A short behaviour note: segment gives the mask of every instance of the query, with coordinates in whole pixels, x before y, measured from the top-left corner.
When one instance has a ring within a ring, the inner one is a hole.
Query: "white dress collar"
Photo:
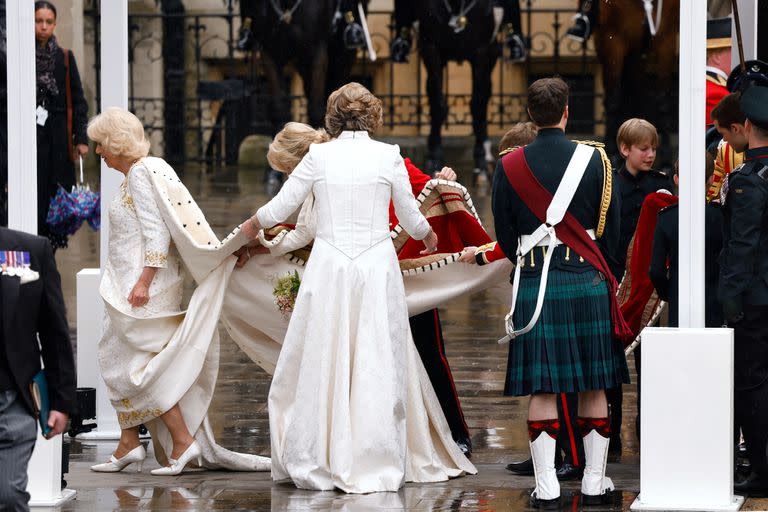
[[[371,139],[367,131],[361,131],[345,130],[336,138],[341,139]]]

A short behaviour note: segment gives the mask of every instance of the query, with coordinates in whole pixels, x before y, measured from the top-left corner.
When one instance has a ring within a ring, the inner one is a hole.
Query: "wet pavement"
[[[474,444],[473,460],[480,474],[437,484],[408,484],[399,492],[355,496],[332,492],[310,492],[271,483],[269,473],[196,472],[173,477],[153,477],[148,471],[156,465],[150,453],[143,473],[135,473],[135,465],[118,474],[94,474],[87,469],[91,464],[108,460],[116,442],[72,440],[68,487],[77,490],[76,499],[63,505],[64,511],[109,510],[332,510],[505,511],[527,510],[534,477],[514,477],[503,468],[507,462],[527,458],[526,400],[502,396],[507,347],[496,344],[506,311],[481,294],[454,300],[441,308],[446,350]],[[221,362],[216,392],[209,413],[217,441],[226,448],[269,456],[269,431],[266,401],[270,377],[244,355],[222,329]],[[235,169],[207,175],[196,169],[187,169],[182,178],[200,205],[214,229],[222,236],[267,200],[262,169]],[[612,458],[608,471],[618,490],[606,506],[583,508],[587,510],[628,510],[639,489],[639,456],[634,424],[637,391],[633,383],[625,387],[622,454]],[[70,247],[56,254],[72,326],[75,322],[75,274],[80,269],[98,266],[98,236],[84,228],[71,240]],[[488,184],[469,187],[486,228],[492,229]],[[579,481],[563,483],[562,510],[580,510]],[[457,169],[461,183],[470,184],[471,172]],[[766,510],[768,503],[752,501],[749,510]]]

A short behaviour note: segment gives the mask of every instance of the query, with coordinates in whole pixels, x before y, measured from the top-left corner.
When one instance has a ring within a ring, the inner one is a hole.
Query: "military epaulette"
[[[660,209],[658,213],[659,215],[665,212],[671,211],[672,210],[678,208],[679,204],[673,204],[664,207]]]
[[[647,172],[652,175],[663,178],[668,179],[671,177],[666,173],[662,171],[652,169]]]
[[[734,168],[731,172],[732,173],[737,173],[742,172],[746,164],[746,162],[743,162],[743,163]]]
[[[510,147],[503,150],[499,153],[499,157],[502,157],[507,154],[512,152],[517,149],[521,147],[522,146],[513,146],[515,147]]]
[[[597,148],[604,148],[606,144],[597,141],[587,140],[572,140],[573,143],[588,145]]]

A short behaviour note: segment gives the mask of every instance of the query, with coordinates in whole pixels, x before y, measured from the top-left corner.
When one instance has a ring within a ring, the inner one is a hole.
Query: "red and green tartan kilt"
[[[512,340],[510,344],[504,395],[523,396],[539,393],[576,392],[610,388],[622,383],[630,383],[626,360],[621,343],[612,337],[612,332],[608,286],[599,271],[574,272],[553,268],[549,272],[546,294],[540,318],[531,331]],[[521,277],[514,317],[514,326],[519,329],[527,325],[534,314],[541,274],[524,273]]]

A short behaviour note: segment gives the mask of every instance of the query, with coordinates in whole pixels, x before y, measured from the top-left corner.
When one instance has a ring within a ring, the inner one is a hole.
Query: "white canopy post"
[[[92,387],[96,389],[96,430],[76,436],[85,439],[119,439],[120,429],[116,414],[110,402],[97,362],[97,346],[102,333],[103,303],[98,291],[100,279],[99,269],[83,269],[77,275],[78,327],[78,387]],[[128,0],[102,0],[100,5],[101,35],[101,110],[114,106],[128,108]],[[108,252],[109,226],[109,206],[118,193],[122,177],[117,171],[108,168],[102,159],[101,166],[101,218],[100,267],[104,268]]]
[[[744,501],[743,497],[733,495],[733,383],[734,345],[732,329],[705,329],[705,295],[717,290],[705,290],[705,124],[706,0],[688,0],[680,2],[679,109],[679,294],[679,328],[646,328],[642,334],[642,360],[640,493],[630,510],[738,510]]]
[[[8,212],[9,228],[37,234],[37,190],[36,77],[34,3],[27,0],[6,0],[7,44],[7,114]],[[61,470],[62,440],[60,435],[49,441],[39,435],[29,464],[27,489],[30,494],[30,505],[43,506],[56,506],[75,495],[75,491],[69,489],[61,491]]]
[[[7,0],[6,5],[7,43],[7,128],[8,200],[8,220],[10,228],[37,234],[37,187],[36,90],[36,69],[34,23],[34,3],[27,0]]]

